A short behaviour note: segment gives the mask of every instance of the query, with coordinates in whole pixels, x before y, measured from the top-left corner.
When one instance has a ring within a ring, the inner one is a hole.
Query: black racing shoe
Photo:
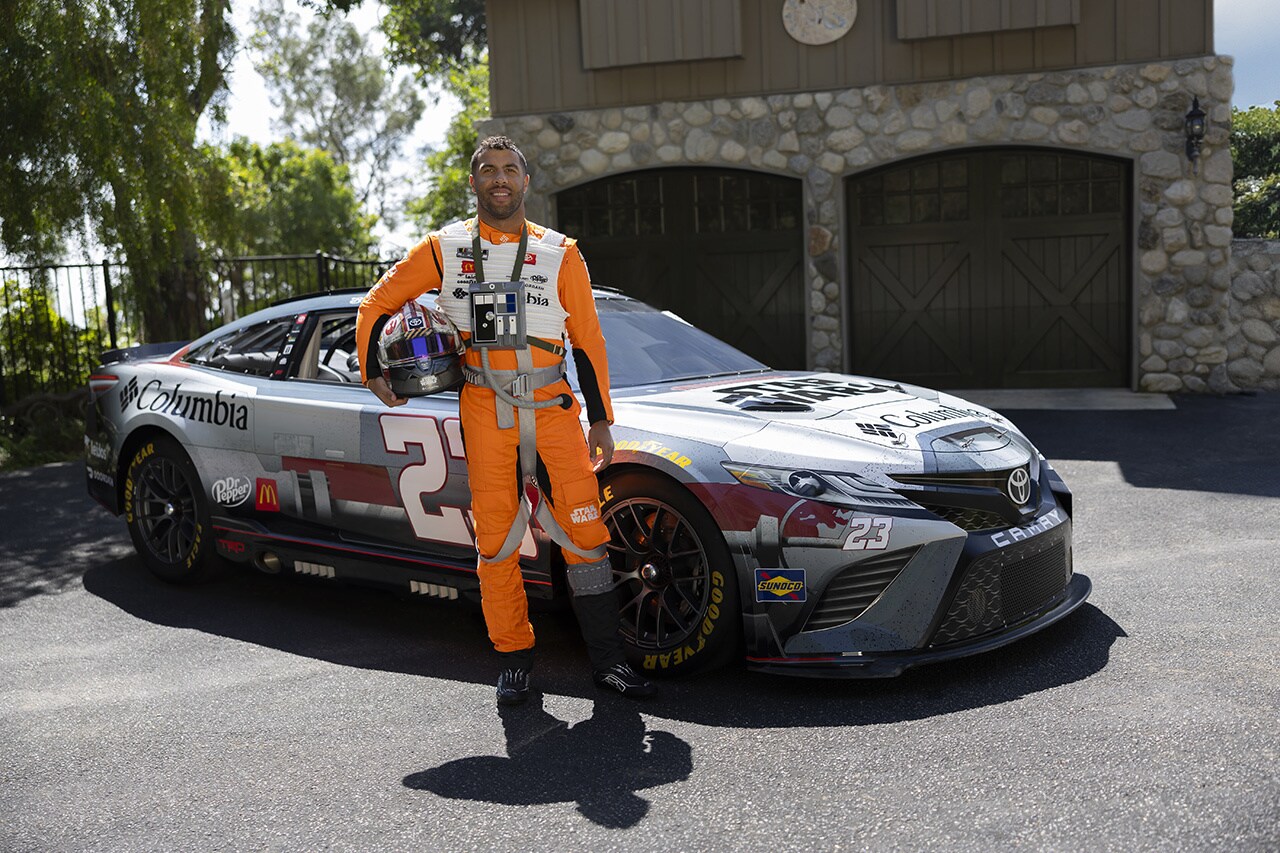
[[[643,676],[635,672],[628,662],[623,662],[601,670],[594,671],[593,680],[598,687],[610,689],[630,698],[641,698],[653,695],[656,691],[654,685]]]
[[[498,705],[515,705],[525,702],[529,694],[530,669],[526,668],[510,668],[502,671],[498,679],[496,693]]]

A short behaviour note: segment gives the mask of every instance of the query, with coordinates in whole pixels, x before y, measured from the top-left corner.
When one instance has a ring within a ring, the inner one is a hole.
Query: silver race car
[[[757,670],[820,677],[894,676],[906,668],[993,649],[1047,627],[1082,605],[1091,589],[1088,578],[1072,572],[1071,493],[1040,452],[1001,415],[953,396],[886,380],[828,373],[774,371],[679,319],[615,292],[597,288],[596,301],[610,351],[617,452],[599,482],[625,639],[632,660],[650,674],[687,673],[739,658]],[[110,511],[124,516],[138,553],[152,572],[173,582],[206,579],[227,561],[335,582],[367,583],[445,599],[478,597],[470,503],[456,394],[449,391],[386,409],[360,384],[355,355],[355,311],[363,293],[345,292],[293,299],[227,324],[173,352],[138,349],[110,352],[89,382],[92,396],[85,441],[89,493]],[[560,553],[534,522],[521,544],[523,575],[531,598],[567,597]]]

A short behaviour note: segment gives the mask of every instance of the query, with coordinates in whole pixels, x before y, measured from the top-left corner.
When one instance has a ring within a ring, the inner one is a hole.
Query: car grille
[[[1056,533],[1038,537],[981,558],[969,566],[945,616],[930,642],[934,646],[955,643],[999,630],[1041,610],[1065,590],[1072,572],[1070,551],[1066,534]]]
[[[804,631],[816,631],[846,623],[860,616],[881,594],[909,562],[919,549],[909,548],[865,560],[840,572],[828,583],[818,604],[808,618]]]
[[[891,474],[892,478],[900,483],[914,485],[983,487],[1003,490],[1014,468],[996,471],[937,472],[924,474]]]
[[[962,529],[970,532],[1009,527],[1009,522],[997,513],[977,509],[926,504],[921,503],[923,508]]]

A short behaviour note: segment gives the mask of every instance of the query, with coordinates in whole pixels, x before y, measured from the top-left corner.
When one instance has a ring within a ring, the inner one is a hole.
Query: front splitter
[[[908,668],[971,656],[999,648],[1038,632],[1068,616],[1086,601],[1093,586],[1086,575],[1074,574],[1063,596],[1052,608],[1015,626],[965,642],[939,647],[897,652],[883,652],[855,655],[822,654],[788,657],[746,657],[747,668],[754,671],[798,677],[835,679],[887,678],[899,675]]]

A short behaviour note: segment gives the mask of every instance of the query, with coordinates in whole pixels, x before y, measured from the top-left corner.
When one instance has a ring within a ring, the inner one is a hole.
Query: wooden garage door
[[[603,179],[565,191],[557,195],[557,223],[567,234],[578,238],[594,283],[613,287],[681,317],[773,367],[803,369],[806,365],[806,337],[801,225],[801,182],[738,170],[671,169],[631,173]]]
[[[851,261],[850,340],[853,371],[944,388],[1126,386],[1129,380],[1130,324],[1128,165],[1122,161],[1042,150],[1001,150],[934,156],[850,179],[847,195]]]

